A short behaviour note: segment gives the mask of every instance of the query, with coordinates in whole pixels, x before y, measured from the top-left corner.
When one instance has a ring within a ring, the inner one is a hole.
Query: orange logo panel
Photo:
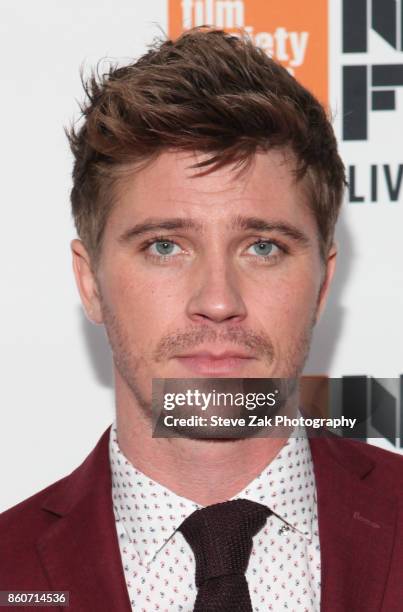
[[[168,0],[168,33],[171,38],[176,38],[184,31],[198,25],[211,25],[222,28],[230,32],[247,31],[255,43],[283,65],[306,87],[311,90],[325,105],[328,100],[328,5],[327,0],[304,0],[303,2],[294,0]]]

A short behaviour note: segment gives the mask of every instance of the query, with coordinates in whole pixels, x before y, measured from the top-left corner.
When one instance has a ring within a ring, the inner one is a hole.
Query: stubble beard
[[[110,346],[112,351],[114,364],[116,369],[133,396],[134,401],[148,421],[152,421],[152,398],[143,391],[147,382],[141,380],[148,365],[162,363],[179,350],[193,348],[204,341],[221,341],[234,343],[248,349],[253,349],[262,359],[267,366],[268,378],[275,365],[276,357],[272,342],[266,333],[255,333],[233,326],[219,332],[209,326],[194,327],[185,331],[177,330],[164,336],[158,344],[156,349],[140,356],[120,321],[102,298],[101,303],[103,319]],[[275,377],[290,379],[296,382],[301,374],[309,352],[316,315],[316,310],[312,315],[310,321],[284,352]],[[289,393],[295,392],[295,385],[292,381]]]

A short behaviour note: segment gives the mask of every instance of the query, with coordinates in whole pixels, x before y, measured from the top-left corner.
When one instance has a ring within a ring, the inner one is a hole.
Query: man
[[[402,548],[402,458],[365,444],[329,437],[307,438],[303,431],[289,437],[244,437],[237,440],[151,437],[152,380],[159,378],[297,378],[303,369],[313,328],[324,306],[335,267],[334,228],[343,195],[344,173],[331,126],[321,105],[285,71],[249,41],[204,27],[157,45],[135,63],[89,81],[83,126],[69,134],[75,161],[71,202],[79,238],[72,242],[74,270],[87,318],[105,326],[113,353],[116,396],[116,422],[104,434],[95,449],[75,472],[1,515],[0,589],[70,591],[70,611],[183,610],[262,610],[389,611],[403,609]],[[244,566],[239,568],[229,553],[231,547]]]

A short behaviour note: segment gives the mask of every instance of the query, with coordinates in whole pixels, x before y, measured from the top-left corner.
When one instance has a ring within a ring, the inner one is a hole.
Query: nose
[[[198,269],[194,271],[191,281],[192,287],[191,296],[187,305],[187,315],[193,322],[208,321],[219,323],[230,321],[234,323],[242,320],[246,317],[247,311],[246,306],[241,293],[240,280],[229,262],[223,259],[219,261],[216,258],[200,265]]]

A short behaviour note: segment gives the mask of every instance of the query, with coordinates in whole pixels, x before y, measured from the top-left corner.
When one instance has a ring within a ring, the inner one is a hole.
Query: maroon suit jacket
[[[403,612],[403,458],[365,443],[331,437],[310,438],[318,495],[318,513],[321,554],[321,610],[327,612]],[[120,555],[111,500],[111,479],[108,450],[109,427],[84,463],[69,475],[0,515],[0,590],[58,590],[70,592],[70,607],[62,608],[67,612],[131,612]],[[31,606],[14,609],[32,610]],[[41,607],[42,610],[59,609]]]

